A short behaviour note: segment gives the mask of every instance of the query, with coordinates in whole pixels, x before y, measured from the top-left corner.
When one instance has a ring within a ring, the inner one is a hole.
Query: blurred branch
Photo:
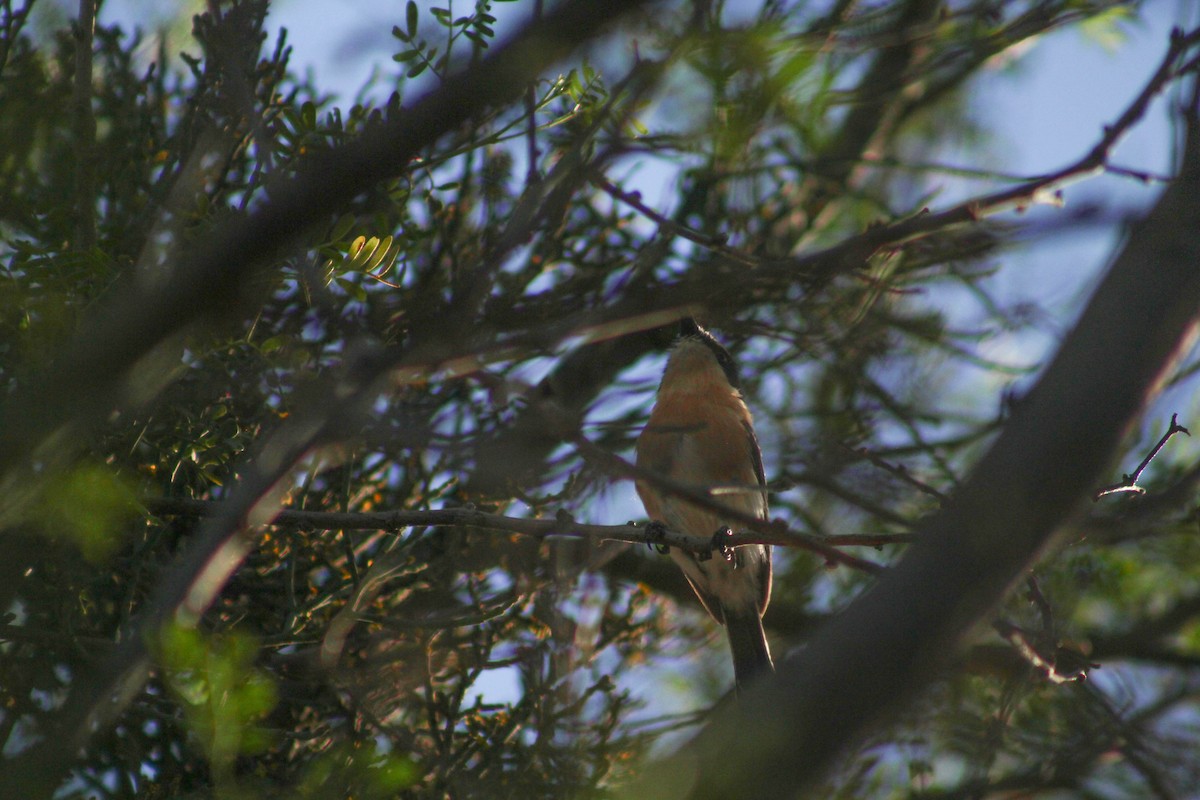
[[[598,27],[643,4],[637,0],[576,0],[560,6],[475,65],[451,77],[396,118],[368,129],[361,137],[329,152],[317,153],[298,166],[294,177],[272,188],[271,200],[251,214],[228,219],[182,260],[169,280],[150,287],[140,284],[129,286],[83,327],[40,381],[7,398],[0,408],[0,475],[7,475],[51,433],[70,420],[86,420],[106,412],[127,370],[160,343],[192,323],[236,309],[255,272],[311,226],[339,209],[367,187],[402,172],[421,150],[483,109],[519,97],[532,77],[599,32]]]
[[[1182,598],[1161,613],[1132,620],[1125,633],[1094,634],[1087,637],[1091,645],[1093,656],[1099,659],[1123,658],[1155,658],[1164,653],[1163,641],[1182,634],[1183,628],[1200,618],[1200,595],[1193,595]]]
[[[817,155],[817,160],[824,166],[820,173],[813,174],[801,205],[808,219],[814,219],[832,199],[844,191],[855,165],[872,144],[888,133],[896,122],[899,110],[903,105],[903,91],[913,75],[912,65],[920,60],[925,49],[921,41],[929,35],[916,33],[932,22],[942,10],[942,4],[934,0],[910,0],[901,6],[896,22],[888,28],[896,33],[890,42],[878,48],[874,60],[851,92],[856,99],[838,130],[830,139],[830,145]]]
[[[924,800],[975,800],[979,798],[1035,795],[1056,789],[1077,790],[1090,781],[1089,770],[1096,761],[1120,754],[1139,776],[1138,789],[1148,791],[1147,795],[1165,800],[1189,796],[1180,792],[1177,786],[1188,784],[1174,776],[1163,765],[1163,760],[1153,723],[1172,711],[1189,712],[1180,706],[1196,697],[1195,683],[1189,682],[1167,693],[1157,701],[1138,709],[1119,709],[1095,686],[1083,681],[1073,683],[1070,689],[1086,716],[1077,727],[1054,744],[1051,750],[1043,754],[1035,769],[1003,772],[997,775],[971,778],[956,786],[932,792],[917,792],[910,796]],[[1175,758],[1190,760],[1192,751],[1188,749]]]
[[[193,322],[228,311],[260,266],[306,229],[379,180],[400,173],[417,152],[485,107],[517,97],[538,73],[621,15],[641,4],[634,0],[573,0],[530,25],[489,56],[448,80],[394,120],[369,129],[360,139],[302,163],[295,177],[272,190],[271,201],[250,215],[225,222],[183,261],[172,278],[151,288],[138,284],[129,287],[80,330],[39,383],[7,399],[0,411],[0,475],[7,477],[54,431],[72,420],[86,420],[107,409],[127,369],[161,342]],[[144,683],[149,665],[149,649],[163,623],[173,619],[188,626],[196,623],[252,546],[245,530],[273,515],[271,491],[315,445],[344,434],[347,420],[358,419],[365,393],[392,360],[370,350],[348,360],[341,374],[330,378],[324,400],[293,416],[260,446],[221,514],[208,519],[176,563],[158,583],[131,633],[92,675],[79,679],[39,743],[9,760],[0,779],[0,796],[48,797],[90,737],[110,724]]]
[[[884,247],[899,245],[909,240],[957,225],[975,222],[1004,211],[1019,209],[1041,202],[1058,202],[1053,194],[1070,183],[1105,169],[1111,152],[1121,140],[1143,117],[1151,102],[1173,82],[1188,74],[1180,65],[1183,55],[1200,40],[1200,31],[1183,32],[1174,30],[1167,53],[1154,73],[1138,95],[1114,123],[1106,126],[1100,139],[1086,155],[1066,167],[1012,187],[968,200],[941,211],[921,213],[902,221],[870,229],[858,236],[819,252],[763,263],[763,269],[775,273],[804,275],[807,281],[822,283],[843,264],[860,264]]]
[[[1186,796],[1176,789],[1171,779],[1157,764],[1149,741],[1153,735],[1147,728],[1147,723],[1162,710],[1158,709],[1148,715],[1136,715],[1124,713],[1113,706],[1110,700],[1097,688],[1086,682],[1077,682],[1074,688],[1107,723],[1114,741],[1127,762],[1142,778],[1151,795],[1162,800],[1180,800]]]
[[[662,232],[691,241],[733,261],[748,266],[756,266],[760,261],[755,257],[744,253],[727,245],[727,238],[722,234],[706,235],[668,217],[649,207],[642,199],[640,192],[624,190],[599,173],[595,173],[591,179],[593,185],[615,198],[635,209],[644,216],[656,223]]]
[[[79,0],[78,18],[74,27],[75,69],[72,104],[73,142],[75,181],[75,233],[73,245],[76,250],[87,251],[92,249],[96,242],[95,186],[96,176],[96,122],[92,107],[93,48],[96,20],[96,0]]]
[[[693,270],[674,283],[642,286],[609,305],[542,324],[535,330],[522,330],[504,338],[498,331],[477,331],[478,335],[426,336],[423,343],[391,366],[397,375],[424,376],[435,370],[447,375],[466,374],[490,362],[545,348],[573,335],[584,335],[589,343],[566,361],[536,389],[541,396],[570,397],[562,406],[571,413],[581,413],[597,389],[653,346],[654,338],[640,333],[721,299],[721,307],[762,300],[764,287],[791,286],[798,280],[812,287],[848,269],[855,269],[882,248],[1033,201],[1052,186],[1095,169],[1122,134],[1140,118],[1149,100],[1177,75],[1172,67],[1182,49],[1195,38],[1176,36],[1169,57],[1135,103],[1107,133],[1089,157],[1051,175],[935,213],[924,214],[895,224],[876,227],[827,249],[794,258],[764,262],[752,272],[728,268],[733,265],[724,260]],[[542,460],[562,441],[548,434],[537,414],[521,416],[513,427],[479,449],[479,472],[472,477],[470,490],[490,493],[499,482],[540,469]],[[0,463],[3,467],[4,437],[0,434]],[[629,341],[606,341],[628,336]]]
[[[14,0],[5,0],[0,9],[0,77],[4,77],[4,71],[15,44],[30,16],[35,0],[28,0],[18,8],[14,8]]]
[[[843,445],[844,448],[856,455],[861,456],[880,469],[892,475],[921,492],[928,495],[941,503],[947,499],[947,495],[935,487],[916,477],[901,463],[893,463],[880,456],[867,447],[852,447],[848,445]]]
[[[1026,577],[1027,593],[1040,618],[1040,629],[1032,632],[1003,618],[993,621],[993,627],[1011,646],[1024,662],[1053,684],[1062,684],[1086,679],[1088,670],[1100,666],[1085,659],[1080,652],[1072,648],[1060,646],[1053,609],[1049,601],[1042,592],[1035,576],[1031,574]]]
[[[955,496],[920,529],[921,536],[894,568],[815,636],[804,651],[780,664],[776,675],[744,693],[736,707],[724,708],[686,749],[689,759],[664,762],[659,769],[668,773],[686,772],[692,798],[734,797],[751,780],[762,798],[793,797],[824,775],[836,758],[915,697],[963,645],[973,627],[990,613],[1024,571],[1050,546],[1054,533],[1073,519],[1131,426],[1194,331],[1200,300],[1200,242],[1193,234],[1200,223],[1200,103],[1195,96],[1183,115],[1188,129],[1181,172],[1148,217],[1137,224],[1080,319],[1041,378]],[[1174,66],[1200,34],[1173,34],[1169,57],[1150,84],[1084,162],[1100,166],[1120,131],[1141,115],[1150,98],[1180,74]]]

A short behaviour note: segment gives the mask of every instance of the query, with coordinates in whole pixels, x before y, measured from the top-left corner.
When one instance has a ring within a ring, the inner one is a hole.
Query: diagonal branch
[[[1191,63],[1181,66],[1184,55],[1200,41],[1200,28],[1186,33],[1173,31],[1167,52],[1154,73],[1136,97],[1115,122],[1105,127],[1102,136],[1087,154],[1067,166],[1012,187],[971,199],[937,212],[925,212],[899,222],[870,229],[863,234],[821,251],[762,264],[765,269],[785,275],[799,273],[816,282],[824,281],[842,264],[860,264],[882,248],[895,245],[954,226],[976,222],[988,216],[1042,202],[1071,183],[1106,169],[1113,149],[1144,116],[1151,102],[1169,86],[1195,68]]]
[[[1144,494],[1145,490],[1136,483],[1145,470],[1166,444],[1175,434],[1180,433],[1190,436],[1190,430],[1177,423],[1177,414],[1173,414],[1168,429],[1138,466],[1133,473],[1124,475],[1122,482],[1104,487],[1096,492],[1093,497],[1094,502],[1105,496],[1118,493],[1129,493]]]
[[[753,780],[759,798],[791,798],[820,779],[840,755],[889,718],[929,684],[1013,585],[1051,544],[1054,534],[1076,517],[1128,430],[1195,333],[1200,302],[1200,240],[1193,234],[1200,226],[1200,118],[1196,97],[1186,113],[1186,148],[1180,174],[1147,218],[1134,226],[1124,248],[1050,366],[966,482],[942,510],[922,526],[919,539],[877,584],[823,628],[802,652],[781,664],[776,675],[744,693],[736,707],[723,708],[687,749],[690,759],[667,762],[655,780],[676,780],[686,770],[692,798],[729,798]]]
[[[235,217],[222,224],[179,264],[168,282],[131,285],[83,327],[43,378],[0,405],[0,476],[6,475],[55,430],[71,420],[89,419],[106,412],[128,369],[160,343],[199,320],[221,315],[238,306],[256,273],[312,225],[322,221],[376,182],[401,173],[421,150],[484,109],[520,97],[527,83],[578,45],[598,35],[599,28],[644,3],[640,0],[575,0],[557,7],[478,63],[452,77],[394,119],[368,129],[362,137],[327,153],[316,154],[298,167],[294,178],[283,180],[271,191],[271,201],[249,215]]]
[[[171,279],[151,287],[134,283],[82,328],[44,377],[0,406],[0,480],[9,477],[49,435],[70,422],[88,421],[109,408],[129,368],[167,338],[237,302],[258,270],[298,235],[374,183],[402,171],[417,152],[485,107],[514,99],[538,73],[598,33],[600,27],[641,4],[638,0],[573,0],[535,22],[489,56],[443,84],[395,120],[370,129],[360,139],[301,164],[295,177],[272,192],[272,201],[248,216],[235,218],[220,227],[181,263]],[[112,723],[144,683],[149,665],[149,647],[163,624],[171,620],[194,625],[253,546],[246,528],[273,510],[272,489],[312,447],[338,437],[347,418],[357,419],[363,398],[390,360],[370,351],[349,362],[328,404],[290,419],[262,445],[221,514],[208,520],[158,586],[132,631],[92,676],[81,676],[40,742],[7,762],[0,774],[0,797],[49,797],[90,737]]]

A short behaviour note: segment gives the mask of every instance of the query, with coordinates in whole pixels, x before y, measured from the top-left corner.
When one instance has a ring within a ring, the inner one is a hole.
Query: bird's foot
[[[670,550],[669,546],[662,541],[666,539],[667,528],[665,524],[659,521],[651,521],[646,525],[647,541],[647,546],[655,550],[660,554],[668,554]]]
[[[735,559],[736,553],[735,548],[729,543],[734,534],[731,528],[727,526],[721,528],[713,535],[710,547],[712,552],[719,553],[722,558],[736,567],[736,563]]]

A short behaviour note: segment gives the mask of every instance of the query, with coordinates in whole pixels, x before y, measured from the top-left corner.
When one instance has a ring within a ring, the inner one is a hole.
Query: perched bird
[[[649,421],[639,437],[636,449],[638,466],[678,483],[709,492],[715,500],[737,511],[765,520],[768,513],[762,460],[750,413],[740,393],[736,366],[727,350],[712,335],[691,320],[681,321],[681,334],[669,357]],[[719,543],[734,521],[723,519],[720,513],[689,502],[648,481],[639,481],[636,488],[650,519],[674,530],[700,536],[713,536],[714,548],[722,554],[715,558],[672,549],[671,556],[680,567],[707,611],[726,628],[734,663],[735,681],[738,688],[773,667],[761,620],[770,598],[772,574],[769,546],[748,544],[728,551]]]

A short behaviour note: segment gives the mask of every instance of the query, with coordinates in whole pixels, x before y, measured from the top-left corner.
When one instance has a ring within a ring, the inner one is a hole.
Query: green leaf
[[[189,728],[199,741],[217,772],[228,769],[239,755],[259,752],[270,743],[270,736],[256,723],[273,709],[278,699],[276,686],[269,676],[254,665],[260,645],[251,637],[238,633],[207,637],[190,627],[171,625],[163,629],[157,642],[156,655],[163,668],[165,683],[182,707]]]
[[[373,237],[369,240],[363,236],[358,236],[351,244],[348,253],[350,259],[344,266],[347,271],[355,271],[361,269],[361,265],[369,258],[374,249],[378,244],[378,239]]]
[[[1107,52],[1113,53],[1128,40],[1128,25],[1136,20],[1133,10],[1127,7],[1117,6],[1085,19],[1080,24],[1080,30],[1084,37],[1096,43]]]
[[[380,240],[376,240],[376,245],[372,252],[363,264],[361,268],[363,272],[373,272],[377,266],[381,263],[391,247],[393,242],[393,237],[389,235]]]
[[[418,8],[415,0],[408,0],[406,7],[406,26],[408,37],[411,38],[415,37],[418,25]]]
[[[140,508],[133,490],[110,466],[96,463],[82,463],[62,473],[49,476],[41,488],[28,516],[54,535],[64,536],[76,544],[86,560],[95,563],[105,561],[121,542],[123,527],[140,514]]]

